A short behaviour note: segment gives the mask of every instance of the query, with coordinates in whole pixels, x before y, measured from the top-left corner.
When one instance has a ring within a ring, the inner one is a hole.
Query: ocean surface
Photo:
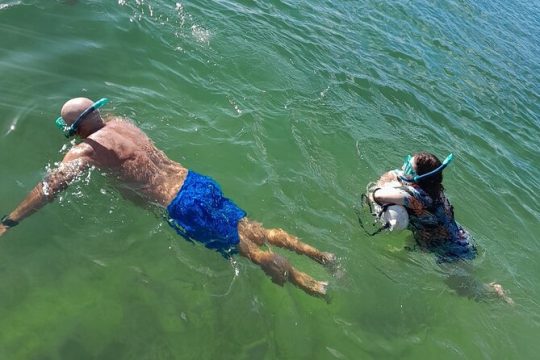
[[[540,195],[540,5],[536,0],[344,1],[177,1],[126,0],[112,1],[0,0],[0,216],[10,212],[71,146],[53,125],[63,103],[72,97],[111,98],[102,112],[128,117],[141,127],[170,158],[218,180],[226,194],[266,227],[281,227],[323,250],[336,253],[342,268],[338,277],[306,258],[272,246],[271,250],[287,257],[300,269],[330,283],[331,302],[315,298],[288,284],[281,288],[244,257],[229,261],[200,245],[184,241],[167,225],[159,211],[144,209],[126,200],[98,169],[87,173],[52,203],[0,238],[0,359],[537,359],[540,352]],[[446,193],[454,205],[457,220],[474,235],[481,254],[469,264],[478,283],[500,282],[515,302],[513,306],[494,299],[473,300],[449,285],[448,273],[430,253],[405,248],[412,242],[409,231],[370,237],[359,227],[354,208],[367,184],[386,171],[400,166],[405,156],[424,149],[442,158],[453,152],[455,160],[444,172]]]

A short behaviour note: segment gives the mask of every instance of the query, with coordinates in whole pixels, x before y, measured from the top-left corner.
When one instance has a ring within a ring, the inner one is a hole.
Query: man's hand
[[[7,233],[8,227],[4,226],[6,225],[0,224],[0,238],[6,231]]]
[[[394,182],[398,183],[399,181],[395,172],[393,171],[389,171],[381,176],[378,180],[376,184],[378,187],[382,187],[383,186],[388,185]]]

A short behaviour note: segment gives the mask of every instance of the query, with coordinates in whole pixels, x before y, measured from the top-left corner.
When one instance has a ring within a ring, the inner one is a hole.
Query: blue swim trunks
[[[177,195],[167,207],[167,211],[170,218],[169,223],[182,236],[188,240],[193,240],[203,243],[207,248],[215,249],[224,254],[234,252],[239,241],[239,237],[237,227],[240,220],[246,216],[246,212],[241,209],[233,202],[224,196],[219,185],[211,178],[189,170],[186,178]]]

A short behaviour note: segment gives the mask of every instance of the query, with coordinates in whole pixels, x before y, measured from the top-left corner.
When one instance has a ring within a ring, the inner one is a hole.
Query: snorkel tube
[[[412,160],[413,158],[409,155],[406,159],[404,165],[404,174],[410,176],[400,176],[400,179],[407,182],[413,182],[415,183],[423,179],[434,175],[441,172],[450,164],[453,159],[453,155],[451,152],[444,160],[440,166],[433,170],[427,173],[420,175],[416,175],[414,170],[412,166]]]
[[[61,130],[66,138],[73,136],[84,119],[90,114],[94,111],[102,107],[110,101],[106,98],[102,98],[97,101],[81,113],[73,123],[69,127],[65,121],[61,116],[56,119],[55,123],[57,127]]]

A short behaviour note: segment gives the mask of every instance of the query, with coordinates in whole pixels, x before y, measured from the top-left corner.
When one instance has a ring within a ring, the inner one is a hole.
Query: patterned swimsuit
[[[409,217],[409,229],[412,231],[417,244],[424,248],[437,254],[441,261],[453,261],[461,259],[471,259],[475,258],[477,254],[477,250],[472,238],[469,233],[454,221],[454,215],[453,208],[443,192],[435,202],[426,192],[416,185],[405,185],[399,188],[407,193],[402,204],[407,210]]]

